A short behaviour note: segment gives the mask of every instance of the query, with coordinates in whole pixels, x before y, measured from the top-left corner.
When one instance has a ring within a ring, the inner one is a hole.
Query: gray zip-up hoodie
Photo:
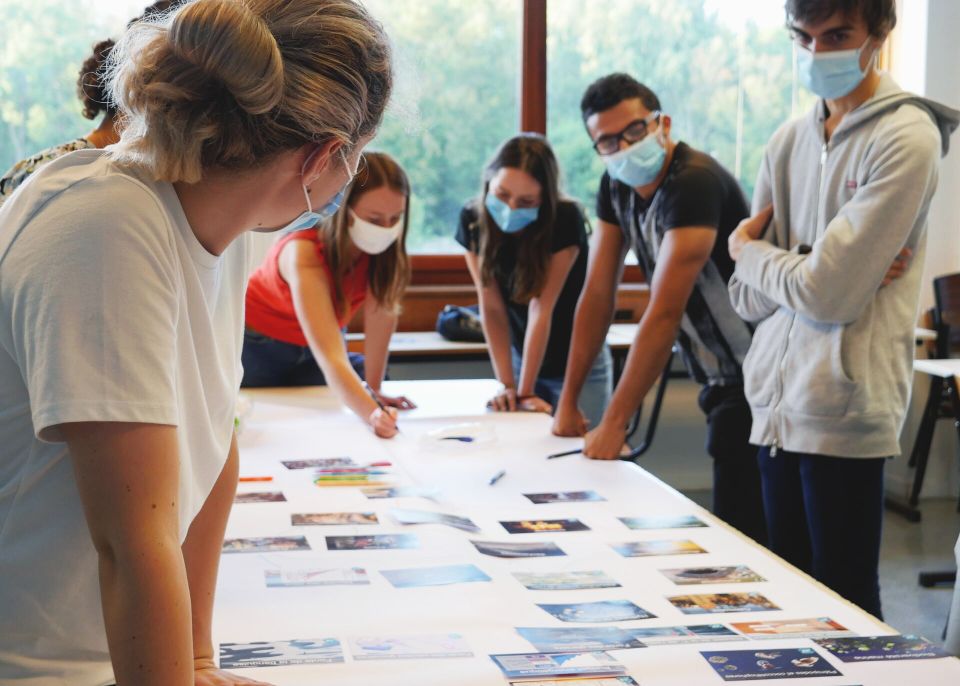
[[[937,184],[939,157],[948,151],[949,136],[960,122],[960,113],[903,90],[885,73],[874,96],[844,118],[827,143],[824,136],[825,106],[820,100],[809,116],[783,125],[768,143],[754,195],[754,213],[772,203],[775,215],[763,239],[745,245],[728,288],[737,313],[758,325],[743,365],[746,395],[754,417],[750,442],[798,452],[847,457],[876,457],[898,455],[898,440],[911,390],[914,337],[925,252],[927,213]],[[881,288],[882,280],[901,248],[913,250],[912,262],[902,277]]]

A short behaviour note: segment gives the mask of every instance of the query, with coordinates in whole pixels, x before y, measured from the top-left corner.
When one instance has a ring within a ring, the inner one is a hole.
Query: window
[[[566,190],[592,213],[603,164],[591,148],[580,117],[579,102],[586,87],[598,77],[616,71],[628,72],[659,95],[664,112],[672,116],[672,137],[711,154],[735,175],[750,198],[766,142],[778,126],[789,118],[793,109],[809,107],[812,97],[797,92],[793,77],[791,43],[786,36],[782,3],[765,0],[675,0],[669,3],[651,1],[600,3],[589,0],[555,0],[548,3],[548,131],[566,179]]]
[[[81,66],[96,42],[120,35],[128,20],[141,13],[151,0],[91,0],[76,2],[57,0],[7,0],[0,3],[0,102],[0,176],[16,162],[45,148],[59,144],[90,132],[96,124],[81,117],[82,106],[76,95],[76,83]]]
[[[461,205],[480,191],[482,169],[499,144],[517,131],[521,1],[515,0],[420,0],[405,3],[393,0],[364,0],[366,7],[383,23],[394,44],[398,64],[395,96],[379,134],[369,147],[393,154],[408,172],[413,189],[408,247],[413,252],[462,252],[453,239]]]

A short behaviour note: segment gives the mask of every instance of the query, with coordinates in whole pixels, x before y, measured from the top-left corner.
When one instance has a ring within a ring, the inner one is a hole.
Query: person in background
[[[316,229],[293,231],[276,242],[249,281],[246,299],[246,326],[243,351],[244,387],[330,385],[341,400],[373,429],[379,437],[389,438],[397,433],[395,408],[410,409],[415,405],[407,398],[387,396],[380,391],[388,355],[389,342],[396,325],[400,301],[409,280],[409,263],[405,245],[409,212],[410,186],[405,172],[393,158],[382,152],[365,153],[359,174],[346,191],[344,204]],[[362,307],[365,337],[364,383],[350,362],[341,331]]]
[[[0,526],[0,683],[68,686],[229,686],[258,683],[217,668],[211,632],[217,573],[228,515],[237,489],[238,459],[234,422],[241,372],[244,296],[248,276],[249,232],[308,226],[356,173],[363,148],[376,134],[393,85],[390,45],[381,25],[353,0],[194,0],[166,14],[138,22],[118,41],[111,56],[110,92],[125,123],[119,143],[104,150],[79,150],[43,166],[0,210]]]
[[[494,371],[503,388],[489,403],[497,411],[521,410],[551,412],[559,396],[570,341],[575,305],[584,281],[588,249],[587,226],[581,207],[560,195],[559,168],[550,145],[542,135],[526,133],[513,137],[502,144],[484,171],[482,196],[464,205],[455,239],[466,249],[466,263],[479,295],[481,319]],[[588,415],[598,420],[610,394],[612,364],[609,349],[596,350],[587,371],[584,386],[578,398]]]
[[[106,147],[118,141],[117,112],[109,95],[104,77],[105,69],[114,45],[112,38],[94,44],[91,55],[82,63],[77,84],[77,94],[83,106],[82,114],[86,119],[95,120],[102,112],[103,116],[96,128],[85,136],[44,150],[13,165],[0,179],[0,206],[4,203],[29,176],[44,165],[61,156],[77,150]],[[128,26],[143,18],[164,12],[181,0],[160,0],[147,7],[141,16],[130,21]]]
[[[757,326],[744,368],[746,393],[753,415],[751,442],[757,445],[771,550],[878,618],[882,617],[878,574],[883,508],[885,459],[900,453],[899,436],[909,401],[928,212],[937,185],[939,156],[946,151],[960,114],[905,92],[888,75],[877,70],[877,55],[896,22],[895,0],[788,0],[785,17],[796,46],[799,79],[819,98],[809,115],[783,125],[770,140],[762,160],[754,197],[754,216],[743,222],[729,237],[729,255],[737,262],[729,293],[738,313]]]
[[[578,305],[569,362],[553,427],[555,434],[566,436],[584,435],[586,428],[576,400],[590,364],[612,320],[616,291],[627,250],[632,246],[650,284],[650,301],[642,316],[623,373],[602,421],[585,436],[584,455],[598,459],[616,459],[622,450],[627,423],[662,372],[676,341],[692,378],[702,386],[698,403],[707,420],[706,452],[713,458],[713,513],[762,544],[766,536],[755,448],[748,443],[751,417],[744,395],[741,365],[751,340],[751,327],[734,312],[726,292],[734,266],[726,251],[726,237],[749,212],[743,193],[734,177],[711,156],[671,138],[671,120],[654,92],[627,74],[613,73],[590,84],[581,100],[581,115],[595,150],[606,165],[597,196],[598,232],[587,280]]]

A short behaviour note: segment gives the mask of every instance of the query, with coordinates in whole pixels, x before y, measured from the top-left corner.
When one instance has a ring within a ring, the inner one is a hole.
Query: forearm
[[[511,346],[507,314],[505,309],[485,305],[482,300],[481,305],[482,322],[485,338],[487,342],[489,354],[496,378],[504,386],[510,388],[516,388],[516,382],[512,364]]]
[[[541,369],[551,331],[553,306],[547,307],[534,301],[529,307],[527,326],[524,343],[521,371],[518,389],[518,395],[522,397],[533,395],[536,382]]]
[[[341,346],[329,351],[313,350],[314,354],[323,373],[327,384],[344,404],[361,419],[366,422],[378,405],[370,396],[356,372],[350,364],[345,347]]]
[[[642,318],[635,338],[631,346],[623,373],[603,417],[604,422],[610,421],[619,426],[625,426],[642,402],[649,390],[660,376],[670,356],[682,315],[674,312],[654,313],[650,312]]]
[[[192,523],[182,549],[185,563],[192,609],[193,653],[195,662],[213,663],[212,629],[212,617],[217,576],[223,541],[227,522],[235,495],[239,468],[239,455],[235,435],[232,440],[227,459],[215,485],[200,511]]]
[[[117,548],[100,549],[99,558],[100,586],[108,644],[118,686],[193,686],[193,650],[191,628],[191,603],[184,563],[179,543],[174,535],[148,537],[121,553]]]
[[[373,390],[379,391],[385,375],[389,351],[389,342],[396,326],[397,319],[395,315],[378,312],[365,320],[365,328],[364,347],[365,359],[364,364],[366,381]]]
[[[613,317],[615,302],[615,291],[603,294],[592,294],[585,292],[577,306],[564,381],[558,405],[575,406],[590,370],[606,339],[607,332]]]
[[[734,309],[740,317],[749,322],[758,323],[772,315],[779,309],[780,305],[756,289],[742,282],[735,274],[729,282],[728,289],[730,299]]]

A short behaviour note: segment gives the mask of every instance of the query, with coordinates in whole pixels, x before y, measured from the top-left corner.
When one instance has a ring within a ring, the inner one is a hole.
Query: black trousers
[[[779,451],[772,457],[769,448],[762,448],[758,455],[772,551],[878,618],[882,619],[878,573],[883,513],[883,482],[884,458],[846,458]]]
[[[757,463],[757,448],[749,443],[752,416],[741,385],[731,386],[704,386],[697,401],[707,420],[706,452],[713,458],[713,513],[763,546],[767,543],[767,531],[763,503],[760,474]]]

